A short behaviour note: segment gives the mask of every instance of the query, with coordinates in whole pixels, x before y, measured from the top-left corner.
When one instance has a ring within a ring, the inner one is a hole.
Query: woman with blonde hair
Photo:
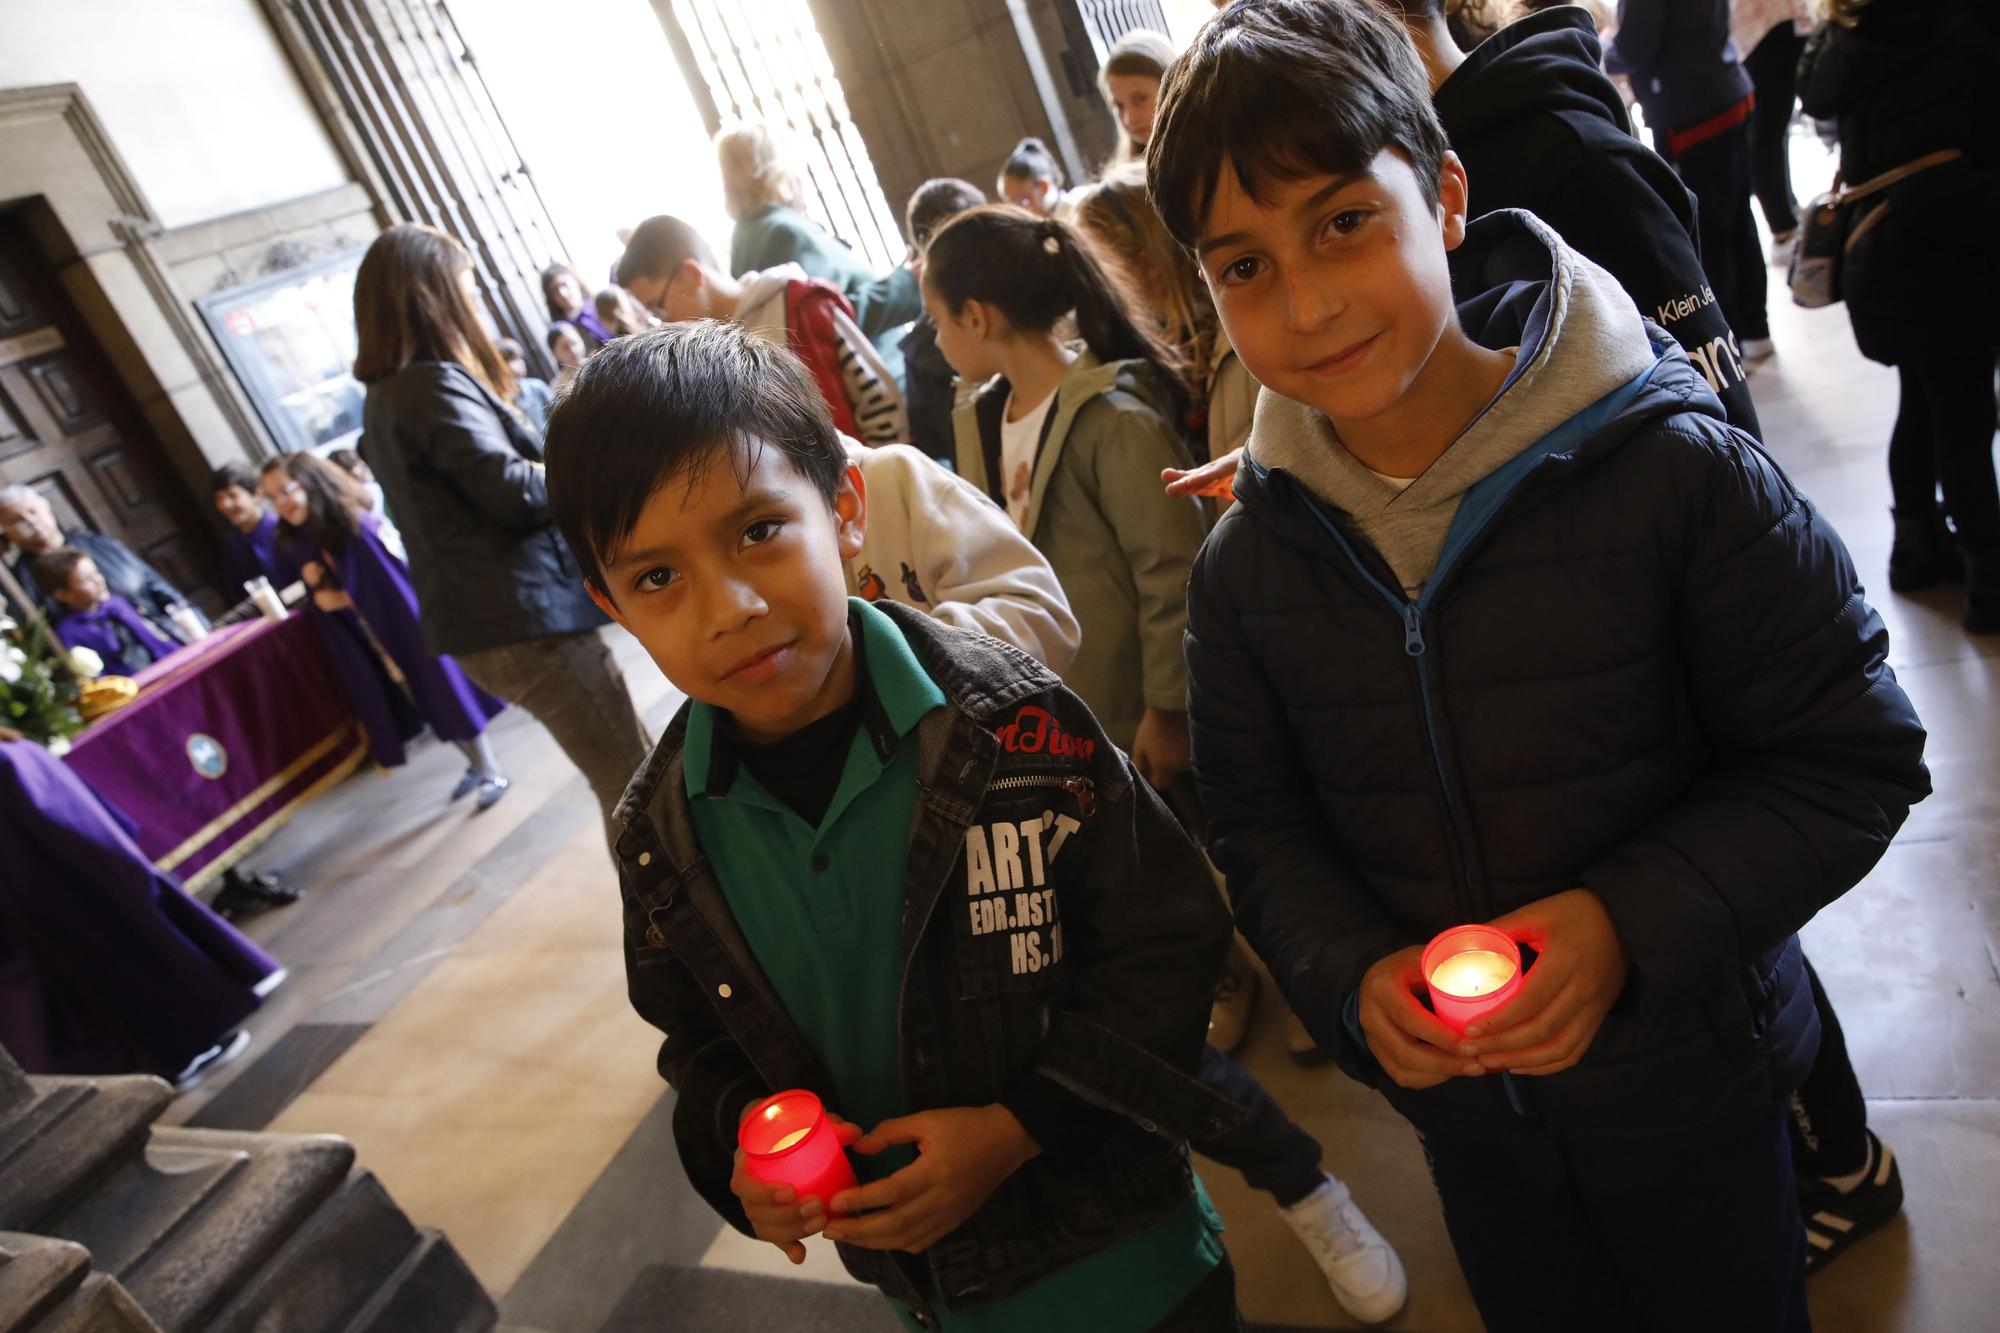
[[[549,517],[539,435],[510,404],[515,378],[478,318],[471,257],[456,240],[428,226],[405,224],[389,228],[372,243],[357,272],[354,297],[359,347],[353,374],[366,387],[365,454],[402,526],[424,641],[433,655],[450,655],[480,689],[519,706],[542,723],[589,781],[604,814],[607,837],[616,836],[610,814],[649,747],[619,670],[597,628],[607,622],[586,593],[580,568]]]
[[[895,338],[885,337],[918,317],[922,308],[917,283],[905,265],[879,277],[848,246],[804,213],[805,189],[786,134],[766,122],[727,125],[714,138],[727,210],[734,221],[729,262],[731,277],[774,269],[795,262],[806,276],[824,279],[840,289],[853,308],[856,323],[886,356],[896,355],[890,366],[900,376],[901,361]]]
[[[1072,219],[1122,275],[1126,289],[1152,318],[1163,340],[1179,353],[1190,409],[1183,427],[1198,463],[1239,448],[1248,437],[1259,387],[1237,357],[1219,321],[1202,275],[1185,249],[1169,234],[1147,196],[1144,164],[1135,162],[1107,169],[1102,179],[1075,192]]]

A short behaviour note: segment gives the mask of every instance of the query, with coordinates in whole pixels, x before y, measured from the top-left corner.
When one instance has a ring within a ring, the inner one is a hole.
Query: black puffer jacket
[[[1722,423],[1718,402],[1667,335],[1650,326],[1653,367],[1468,492],[1421,598],[1412,603],[1354,525],[1287,471],[1259,466],[1257,436],[1235,485],[1239,503],[1216,527],[1193,569],[1188,642],[1194,764],[1241,926],[1310,1030],[1353,1076],[1381,1088],[1417,1125],[1499,1135],[1538,1120],[1583,1137],[1654,1136],[1768,1104],[1802,1077],[1818,1038],[1794,932],[1868,872],[1927,785],[1921,724],[1886,663],[1887,631],[1864,599],[1847,551],[1814,507],[1748,437]],[[1392,1085],[1346,1025],[1345,1005],[1371,963],[1456,923],[1483,921],[1581,884],[1602,896],[1632,963],[1630,982],[1581,1065],[1552,1077],[1459,1079],[1417,1094]],[[1456,291],[1513,294],[1460,306],[1467,333],[1488,346],[1527,345],[1551,319],[1548,251],[1537,266],[1503,219],[1481,219],[1453,259]]]
[[[549,516],[540,442],[534,430],[456,363],[419,361],[367,388],[362,454],[375,472],[405,540],[426,642],[437,654],[460,654],[596,627],[608,622],[586,593],[579,565]]]
[[[1590,17],[1580,8],[1565,5],[1510,24],[1478,46],[1438,89],[1433,102],[1453,148],[1466,168],[1474,217],[1513,207],[1533,212],[1575,248],[1614,274],[1644,314],[1670,331],[1721,398],[1730,423],[1760,435],[1747,375],[1734,335],[1706,280],[1700,255],[1693,197],[1669,164],[1632,135],[1624,103],[1600,66],[1601,50]]]
[[[1937,345],[2000,346],[1993,313],[2000,304],[2000,261],[1991,242],[1992,219],[2000,213],[2000,110],[1992,88],[2000,63],[2000,6],[1989,0],[1877,0],[1862,9],[1853,30],[1826,23],[1814,34],[1801,61],[1799,91],[1807,114],[1839,121],[1842,181],[1854,185],[1940,149],[1958,148],[1966,155],[1958,162],[1925,171],[1853,206],[1849,226],[1853,244],[1842,263],[1841,288],[1861,351],[1872,359],[1894,365]]]

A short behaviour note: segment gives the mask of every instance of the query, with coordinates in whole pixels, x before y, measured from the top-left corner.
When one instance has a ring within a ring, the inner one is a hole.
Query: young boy
[[[691,1182],[728,1221],[802,1259],[805,1237],[828,1235],[855,1276],[879,1285],[911,1327],[952,1328],[975,1306],[982,1329],[1207,1329],[1233,1326],[1234,1280],[1182,1141],[1227,1128],[1237,1111],[1191,1078],[1229,926],[1197,852],[1077,699],[1028,656],[894,603],[849,598],[847,565],[864,549],[867,505],[808,373],[790,353],[732,324],[701,320],[624,338],[591,358],[553,415],[547,442],[551,509],[586,569],[590,590],[690,698],[621,802],[620,862],[631,999],[666,1035],[659,1066],[678,1092],[675,1133]],[[837,1116],[865,1184],[826,1200],[750,1181],[734,1148],[741,1115],[761,1096],[790,1087],[812,1088]]]
[[[791,349],[810,368],[840,431],[872,444],[907,440],[908,421],[901,389],[879,353],[854,320],[850,306],[837,288],[791,263],[731,278],[700,234],[679,218],[658,214],[635,227],[616,268],[615,280],[659,319],[670,323],[702,318],[728,319]]]
[[[110,592],[107,583],[90,556],[75,547],[64,546],[36,558],[31,569],[37,588],[63,610],[53,621],[54,632],[68,648],[89,648],[100,656],[105,674],[129,676],[178,650],[182,645],[156,632],[125,599]]]
[[[216,469],[212,475],[213,504],[231,529],[224,537],[223,552],[229,592],[233,596],[243,593],[245,583],[263,576],[279,587],[286,581],[284,563],[277,551],[279,518],[264,502],[257,475],[241,463],[230,463]]]
[[[1233,345],[1265,389],[1232,509],[1206,544],[1191,581],[1189,643],[1194,763],[1242,926],[1309,1027],[1350,1074],[1380,1089],[1419,1128],[1460,1260],[1489,1329],[1804,1330],[1802,1237],[1785,1136],[1785,1102],[1818,1040],[1795,931],[1870,869],[1927,785],[1921,726],[1885,663],[1886,639],[1837,537],[1751,438],[1732,428],[1687,356],[1604,273],[1524,212],[1465,221],[1468,181],[1446,144],[1409,40],[1372,0],[1242,0],[1209,22],[1166,83],[1147,165],[1167,225],[1198,254]],[[1446,926],[1488,920],[1534,951],[1519,995],[1461,1036],[1426,1007],[1422,946]]]

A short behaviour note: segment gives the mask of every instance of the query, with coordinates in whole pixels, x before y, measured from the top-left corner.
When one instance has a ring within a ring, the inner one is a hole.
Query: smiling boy
[[[1228,925],[1198,853],[1077,698],[1025,653],[898,604],[849,598],[847,567],[867,538],[867,494],[804,367],[793,355],[736,326],[706,319],[623,338],[590,358],[552,416],[546,444],[550,503],[600,605],[636,636],[688,702],[626,792],[618,843],[630,1001],[664,1036],[658,1067],[677,1091],[674,1134],[691,1182],[728,1221],[803,1260],[805,1238],[826,1234],[854,1276],[879,1286],[911,1328],[1207,1330],[1234,1326],[1234,1282],[1212,1211],[1188,1170],[1184,1139],[1227,1129],[1236,1110],[1193,1080]],[[740,1117],[761,1096],[809,1087],[838,1118],[864,1184],[827,1200],[748,1179],[735,1146]]]
[[[1466,1279],[1489,1329],[1804,1330],[1801,1227],[1785,1138],[1785,1104],[1818,1039],[1795,931],[1870,869],[1927,785],[1921,727],[1885,662],[1886,638],[1838,538],[1753,439],[1730,427],[1703,376],[1610,278],[1527,213],[1503,210],[1467,225],[1468,181],[1439,128],[1417,53],[1374,0],[1240,0],[1207,24],[1167,78],[1148,156],[1149,185],[1168,227],[1196,251],[1226,331],[1263,393],[1231,511],[1210,536],[1191,580],[1188,646],[1194,766],[1242,927],[1319,1043],[1417,1125]],[[1418,957],[1438,930],[1488,920],[1533,951],[1520,994],[1461,1036],[1428,1009]]]

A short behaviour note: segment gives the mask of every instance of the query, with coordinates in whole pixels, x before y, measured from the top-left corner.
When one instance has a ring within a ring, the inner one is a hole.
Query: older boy
[[[735,322],[793,351],[809,367],[839,430],[870,444],[901,442],[909,436],[907,412],[899,382],[856,321],[842,292],[793,263],[733,277],[721,267],[706,241],[686,222],[666,214],[645,219],[633,232],[615,269],[615,279],[656,317],[669,323],[712,317]]]
[[[1207,1330],[1234,1326],[1234,1281],[1204,1196],[1189,1174],[1183,1140],[1225,1130],[1236,1111],[1192,1079],[1228,924],[1197,852],[1078,700],[1027,655],[898,604],[848,597],[848,564],[864,550],[867,502],[809,375],[791,354],[731,324],[703,320],[626,337],[592,357],[550,419],[549,501],[596,597],[690,698],[621,802],[620,863],[632,1003],[665,1034],[659,1066],[677,1090],[675,1133],[691,1181],[725,1219],[803,1259],[803,1239],[825,1233],[855,1276],[879,1285],[911,1327],[965,1328],[957,1312],[978,1308],[978,1329]],[[841,1119],[866,1184],[826,1200],[761,1185],[744,1175],[734,1142],[742,1113],[767,1092],[810,1087]]]
[[[1869,870],[1927,785],[1920,724],[1885,663],[1886,639],[1837,537],[1751,438],[1728,426],[1705,380],[1609,277],[1524,212],[1466,221],[1467,181],[1430,107],[1428,80],[1404,32],[1370,0],[1241,0],[1209,23],[1168,78],[1147,162],[1162,217],[1198,254],[1231,341],[1265,390],[1232,509],[1209,538],[1191,583],[1189,654],[1195,767],[1243,928],[1306,1023],[1352,1075],[1379,1088],[1419,1128],[1462,1266],[1489,1329],[1806,1329],[1800,1225],[1785,1135],[1785,1103],[1818,1039],[1795,931]],[[1460,1035],[1426,1008],[1418,958],[1432,934],[1466,921],[1490,921],[1534,951],[1518,996]]]

